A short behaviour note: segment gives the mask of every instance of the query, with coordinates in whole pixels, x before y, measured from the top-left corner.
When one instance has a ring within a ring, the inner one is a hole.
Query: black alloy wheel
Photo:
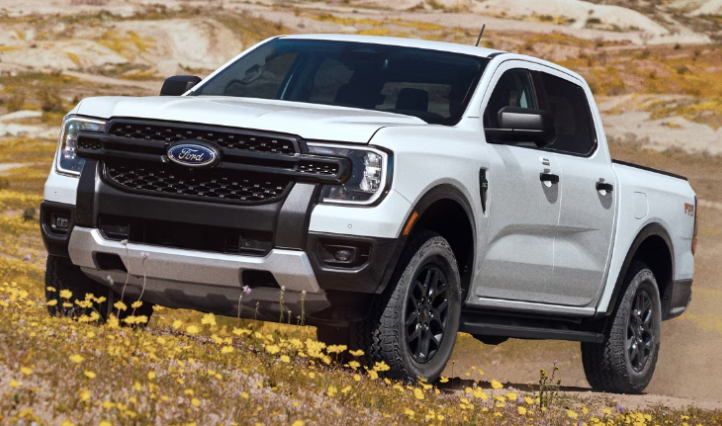
[[[627,330],[627,351],[630,363],[635,372],[639,372],[643,370],[650,358],[654,349],[654,340],[656,331],[654,328],[654,315],[652,299],[645,289],[640,289],[635,296],[633,306],[630,312]]]
[[[458,265],[452,249],[446,239],[431,231],[421,230],[412,236],[405,248],[386,293],[374,303],[368,316],[364,321],[352,324],[350,328],[350,347],[364,350],[364,362],[371,365],[383,360],[390,368],[386,376],[414,383],[420,379],[431,383],[438,378],[450,358],[457,336],[461,313],[461,281]]]
[[[659,354],[661,343],[662,304],[658,285],[654,273],[643,262],[633,261],[630,265],[624,280],[624,288],[610,317],[601,319],[605,338],[602,343],[583,342],[581,346],[582,352],[582,361],[588,382],[595,391],[631,394],[639,394],[647,387],[654,373]]]
[[[420,270],[413,281],[412,287],[408,293],[405,320],[406,332],[406,341],[412,358],[419,363],[425,363],[432,359],[439,349],[446,333],[449,303],[448,294],[448,280],[444,272],[435,263],[429,263]]]

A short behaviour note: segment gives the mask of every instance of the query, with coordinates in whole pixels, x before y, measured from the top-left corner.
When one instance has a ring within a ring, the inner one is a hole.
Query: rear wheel
[[[640,262],[633,262],[627,275],[626,290],[620,300],[607,328],[605,341],[601,344],[582,343],[582,359],[587,379],[594,390],[618,393],[641,393],[649,384],[655,369],[661,342],[661,306],[660,295],[654,275],[646,265]]]
[[[382,360],[391,367],[388,374],[392,377],[412,381],[421,378],[431,381],[436,380],[449,360],[455,342],[459,324],[461,305],[460,277],[456,260],[449,244],[443,237],[431,232],[423,232],[412,239],[402,257],[389,293],[375,305],[366,321],[354,325],[350,333],[352,346],[363,349],[366,353],[366,360],[371,364]]]
[[[87,276],[67,258],[49,255],[47,259],[45,280],[46,288],[46,301],[55,304],[47,306],[48,312],[53,316],[63,316],[75,318],[96,312],[103,321],[107,319],[108,309],[108,299],[112,291],[107,287],[92,280]],[[153,305],[149,303],[145,303],[134,311],[136,316],[144,315],[150,318],[153,311]],[[84,302],[88,293],[96,299],[104,297],[105,301],[101,303],[93,302],[91,307],[83,307],[77,304],[76,301]],[[124,302],[129,309],[120,313],[120,319],[127,318],[133,311],[131,304],[136,301],[126,296]],[[113,293],[113,300],[120,300],[120,295]],[[67,303],[71,306],[63,306]]]

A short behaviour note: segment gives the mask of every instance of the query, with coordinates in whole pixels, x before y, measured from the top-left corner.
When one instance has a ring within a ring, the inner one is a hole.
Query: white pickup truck
[[[40,223],[48,251],[47,286],[69,290],[80,300],[87,292],[108,297],[99,310],[105,317],[122,294],[127,304],[141,297],[145,303],[134,315],[151,315],[153,304],[270,321],[289,320],[317,326],[320,339],[363,349],[369,361],[385,360],[395,378],[436,380],[450,357],[459,330],[492,345],[511,338],[579,341],[588,382],[599,391],[640,393],[651,380],[660,349],[661,322],[684,313],[691,296],[697,200],[686,178],[610,159],[600,116],[587,83],[576,73],[533,57],[463,45],[392,38],[331,35],[279,36],[254,46],[206,78],[175,76],[165,81],[159,97],[97,97],[82,100],[65,118],[55,161],[45,187]],[[59,306],[49,308],[55,315],[78,315],[74,308]]]

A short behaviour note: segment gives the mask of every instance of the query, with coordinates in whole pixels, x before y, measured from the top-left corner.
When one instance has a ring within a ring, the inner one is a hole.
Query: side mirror
[[[160,92],[160,96],[180,96],[198,84],[202,79],[196,76],[173,76],[166,79],[163,84]]]
[[[499,128],[489,128],[485,129],[486,138],[488,143],[507,144],[526,143],[533,142],[540,148],[548,145],[554,141],[556,137],[555,126],[553,118],[547,111],[508,106],[501,109],[498,114],[498,118]]]

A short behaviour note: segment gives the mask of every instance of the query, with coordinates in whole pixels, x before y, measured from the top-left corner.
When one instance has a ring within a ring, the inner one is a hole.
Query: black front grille
[[[111,215],[101,215],[99,221],[99,227],[106,238],[119,241],[126,240],[136,243],[228,254],[235,254],[255,256],[265,256],[272,248],[273,235],[269,232],[255,231],[166,221],[123,217]]]
[[[244,173],[220,169],[210,169],[194,170],[166,163],[156,163],[133,161],[109,160],[104,163],[104,175],[110,183],[128,190],[154,195],[165,195],[190,199],[223,201],[239,203],[270,202],[283,198],[292,183],[289,177]]]
[[[158,141],[169,143],[185,140],[195,140],[215,143],[224,148],[275,154],[294,154],[300,151],[297,146],[297,142],[293,137],[285,136],[270,135],[258,132],[242,131],[199,125],[184,125],[179,123],[163,124],[128,122],[119,121],[112,122],[108,134],[124,138]]]

